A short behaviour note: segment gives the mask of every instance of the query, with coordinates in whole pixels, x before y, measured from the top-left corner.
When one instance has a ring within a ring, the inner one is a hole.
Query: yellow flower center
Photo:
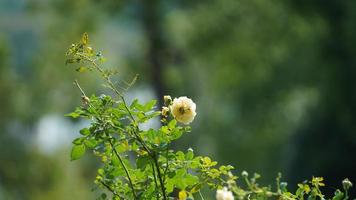
[[[185,112],[185,110],[183,106],[179,108],[179,113],[183,115]]]

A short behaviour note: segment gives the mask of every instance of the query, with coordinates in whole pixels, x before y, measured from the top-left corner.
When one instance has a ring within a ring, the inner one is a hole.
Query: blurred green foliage
[[[87,188],[92,185],[89,170],[95,164],[84,160],[81,164],[68,162],[68,146],[49,155],[40,151],[42,144],[36,142],[38,122],[50,114],[62,115],[69,112],[80,100],[78,91],[73,88],[71,83],[75,78],[71,70],[63,65],[64,50],[85,31],[92,34],[94,45],[109,52],[103,52],[113,59],[107,63],[116,68],[126,81],[137,73],[141,74],[136,90],[158,94],[187,95],[197,100],[198,110],[197,122],[191,135],[175,145],[185,148],[190,145],[200,153],[211,155],[222,163],[231,163],[239,168],[264,174],[263,182],[271,184],[278,171],[282,171],[292,185],[313,175],[327,177],[327,186],[336,187],[340,179],[347,177],[355,181],[356,158],[351,155],[356,149],[356,106],[355,75],[356,5],[354,1],[319,0],[313,1],[216,0],[200,1],[173,0],[169,1],[153,0],[148,4],[145,0],[131,1],[49,0],[26,0],[22,1],[0,0],[0,163],[0,199],[71,199],[70,195],[79,195],[76,199],[89,199]],[[90,93],[101,93],[100,84],[94,77],[88,75],[80,78]],[[61,179],[63,173],[77,178]],[[67,174],[72,170],[80,170],[79,175]],[[73,194],[73,188],[78,188],[79,193]],[[81,123],[73,120],[72,124]]]

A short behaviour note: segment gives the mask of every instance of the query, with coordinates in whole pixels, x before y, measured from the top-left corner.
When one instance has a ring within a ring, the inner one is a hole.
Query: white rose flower
[[[172,104],[170,108],[173,116],[176,120],[182,123],[187,124],[191,123],[194,119],[196,115],[196,104],[190,99],[185,96],[177,98],[176,99],[175,97]]]
[[[225,187],[221,190],[217,190],[216,195],[216,200],[234,200],[234,197],[231,191],[227,191],[229,190]]]

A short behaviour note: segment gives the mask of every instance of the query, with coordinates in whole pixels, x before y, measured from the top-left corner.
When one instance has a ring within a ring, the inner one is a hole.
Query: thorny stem
[[[96,60],[91,59],[88,57],[84,55],[80,55],[85,59],[88,60],[95,68],[97,70],[101,73],[104,78],[109,85],[110,87],[122,101],[126,111],[127,111],[135,127],[135,129],[139,129],[138,128],[136,121],[127,105],[126,101],[123,95],[117,90],[115,85],[113,83],[109,75],[107,75],[103,69],[94,61]],[[137,134],[137,130],[134,131],[135,136],[143,146],[146,151],[150,154],[151,154],[150,150],[149,150],[144,142]]]
[[[101,184],[106,187],[109,191],[113,193],[115,197],[116,196],[119,197],[121,200],[120,196],[115,192],[117,191],[115,191],[108,185],[104,182],[102,181],[100,181]]]
[[[155,170],[153,163],[151,163],[152,170],[153,172],[154,180],[156,188],[156,190],[158,189],[158,185],[156,177]],[[156,191],[156,196],[157,200],[159,199],[159,193]]]
[[[129,114],[130,117],[133,122],[135,122],[135,120],[131,112],[127,106],[127,104],[123,95],[117,90],[115,85],[113,83],[109,75],[107,75],[103,69],[92,59],[84,55],[80,55],[85,59],[88,60],[95,68],[96,69],[100,72],[109,85],[112,90],[118,95],[123,102],[126,110]]]
[[[115,154],[119,160],[122,166],[123,167],[129,181],[129,184],[131,188],[134,198],[134,199],[138,199],[137,198],[133,185],[131,178],[131,177],[128,170],[126,166],[123,162],[121,156],[119,154],[116,150],[111,140],[111,138],[109,138],[109,142]],[[75,84],[79,89],[84,97],[86,97],[86,95],[84,91],[79,84],[77,80],[75,80]],[[110,191],[112,191],[114,195],[118,195],[109,187],[103,181],[102,184],[107,187]],[[90,104],[89,105],[90,107]]]
[[[138,199],[137,198],[133,185],[129,172],[125,164],[124,164],[122,159],[118,152],[116,150],[110,138],[109,141],[109,142],[113,150],[113,151],[119,160],[124,169],[125,172],[128,178],[129,182],[129,184],[133,193],[134,199]]]
[[[154,162],[155,165],[157,170],[158,178],[160,182],[161,189],[163,194],[163,199],[165,200],[167,199],[166,194],[164,183],[162,177],[159,166],[158,159],[157,155],[155,153],[152,158],[153,158]]]
[[[109,142],[115,154],[119,160],[122,166],[123,167],[129,181],[129,184],[131,188],[134,198],[134,199],[138,199],[137,198],[133,185],[130,175],[126,166],[123,162],[121,157],[117,151],[116,150],[110,138],[109,137]],[[75,84],[79,89],[84,97],[86,97],[86,95],[84,91],[79,84],[77,80],[75,80]],[[116,196],[118,196],[115,191],[112,190],[108,185],[103,182],[101,182],[102,184]],[[90,107],[90,104],[89,105]]]
[[[87,97],[84,91],[79,84],[77,80],[75,80],[74,83],[79,89],[82,94],[82,97],[85,97],[83,98]],[[87,102],[89,107],[92,107],[90,103],[91,102]],[[97,117],[95,118],[99,121],[101,120]]]
[[[157,155],[150,150],[142,139],[137,133],[138,129],[139,129],[136,121],[127,105],[126,101],[123,95],[117,90],[115,85],[113,83],[109,75],[105,73],[105,71],[92,59],[84,55],[80,55],[94,66],[96,70],[98,70],[109,85],[110,89],[112,89],[116,94],[122,101],[124,105],[125,109],[128,113],[130,117],[130,118],[134,125],[136,129],[134,132],[133,132],[137,140],[141,143],[144,148],[148,153],[153,160],[156,167],[158,176],[160,183],[161,188],[163,195],[163,199],[166,200],[167,198],[163,179],[161,174]],[[115,149],[114,149],[119,159],[120,161],[121,159]],[[133,191],[135,198],[136,196],[134,190]]]
[[[147,147],[145,143],[142,139],[137,133],[136,131],[131,132],[133,133],[136,138],[141,144],[143,147],[152,158],[152,155],[151,150]]]

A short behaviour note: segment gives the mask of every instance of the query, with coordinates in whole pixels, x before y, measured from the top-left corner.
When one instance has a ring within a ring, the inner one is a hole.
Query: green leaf
[[[104,171],[105,173],[104,169],[100,168],[97,170],[99,175],[104,175]]]
[[[119,165],[116,167],[115,168],[110,174],[111,175],[114,177],[125,176],[125,172],[123,168],[122,169],[121,165]]]
[[[63,116],[69,117],[76,118],[80,117],[80,114],[76,112],[73,112],[66,114]]]
[[[130,105],[131,110],[132,109],[136,107],[138,103],[138,99],[134,99],[132,103]]]
[[[75,118],[77,118],[81,116],[85,116],[85,110],[84,112],[81,108],[77,107],[74,112],[66,114],[65,116]]]
[[[185,156],[186,160],[192,160],[194,156],[193,150],[191,149],[189,149]]]
[[[210,165],[211,163],[211,159],[209,157],[205,157],[204,156],[203,161],[206,165]]]
[[[73,144],[77,145],[81,145],[85,139],[86,138],[81,137],[79,138],[77,138],[72,141]]]
[[[147,121],[147,116],[146,118],[145,113],[141,112],[137,113],[137,116],[140,122],[144,122]]]
[[[177,139],[181,137],[183,133],[182,132],[180,129],[174,129],[171,133],[171,137],[173,140]]]
[[[150,158],[147,156],[140,156],[142,157],[138,157],[136,162],[137,168],[144,170],[146,167],[146,166],[150,164]]]
[[[117,106],[117,107],[121,112],[119,113],[126,113],[126,108],[124,103],[123,102],[119,102]]]
[[[185,161],[185,155],[182,151],[178,151],[176,154],[177,158],[177,160],[181,161]]]
[[[166,186],[166,189],[168,193],[171,193],[173,191],[174,187],[174,179],[168,179]]]
[[[161,115],[161,111],[158,111],[154,112],[150,112],[146,114],[146,117],[150,119],[158,116]]]
[[[180,189],[182,190],[186,188],[186,184],[184,178],[186,174],[186,169],[180,169],[178,170],[177,170],[175,175],[174,177],[175,181],[175,185]]]
[[[200,163],[201,157],[196,157],[191,161],[190,166],[192,169],[198,168],[200,165]]]
[[[160,129],[161,132],[165,134],[171,133],[170,132],[167,126],[162,126]]]
[[[83,66],[81,66],[77,68],[76,67],[76,71],[81,73],[87,71],[87,68]]]
[[[146,112],[150,111],[154,106],[155,105],[156,105],[157,100],[152,100],[148,102],[143,106],[143,111]]]
[[[167,126],[169,127],[167,128],[171,130],[174,129],[176,127],[177,121],[174,119],[170,121]]]
[[[84,154],[86,150],[86,149],[84,144],[79,144],[81,145],[74,145],[72,148],[71,154],[71,158],[72,162],[74,160],[76,160],[82,157]]]
[[[336,190],[333,198],[331,199],[334,200],[342,200],[344,196],[344,193],[339,190]]]
[[[184,181],[187,186],[192,186],[198,183],[199,183],[199,178],[196,176],[190,175],[192,174],[188,174],[184,177]]]
[[[115,148],[117,152],[118,151],[120,153],[127,151],[131,150],[130,149],[130,146],[127,140],[122,140],[124,141],[121,141],[119,145]]]
[[[91,149],[95,148],[98,144],[98,141],[97,140],[93,138],[94,139],[89,139],[84,141],[84,143],[86,147]]]
[[[86,136],[90,135],[90,130],[88,128],[84,128],[80,130],[80,134],[84,136]]]
[[[200,183],[199,183],[195,185],[194,186],[191,190],[191,193],[193,193],[197,192],[202,188],[202,184]]]

